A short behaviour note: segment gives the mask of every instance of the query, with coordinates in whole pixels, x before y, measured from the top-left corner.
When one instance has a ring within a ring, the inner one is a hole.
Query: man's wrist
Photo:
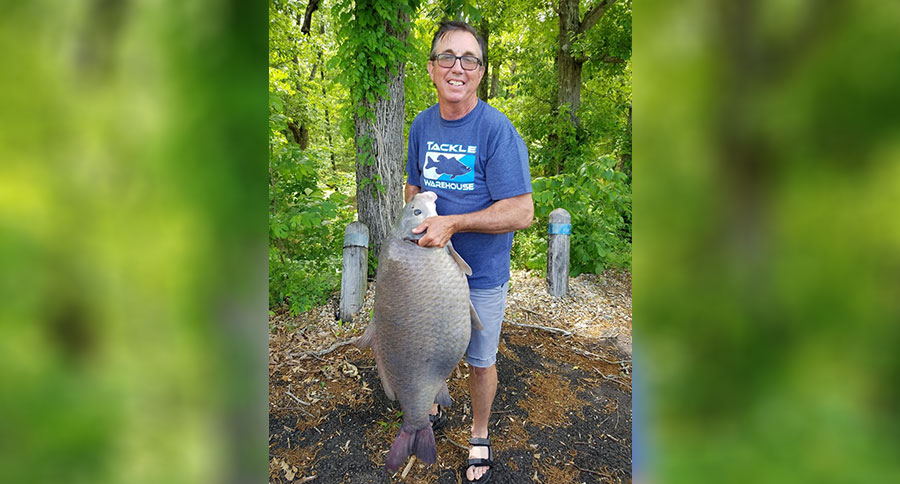
[[[452,235],[458,232],[462,229],[462,225],[464,221],[464,216],[460,214],[457,214],[448,216],[450,223],[450,231]]]

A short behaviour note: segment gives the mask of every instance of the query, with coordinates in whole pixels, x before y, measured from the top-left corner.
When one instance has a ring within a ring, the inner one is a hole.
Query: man
[[[476,97],[477,87],[484,74],[485,42],[469,25],[459,22],[442,22],[434,36],[427,70],[437,90],[438,104],[420,112],[410,127],[405,194],[407,202],[419,191],[433,191],[438,195],[437,210],[440,215],[426,219],[412,232],[425,234],[419,241],[419,246],[442,247],[452,240],[453,246],[472,268],[473,274],[469,277],[470,297],[484,328],[473,333],[465,355],[470,368],[469,385],[473,416],[466,481],[483,484],[489,482],[493,457],[488,432],[488,422],[498,383],[495,363],[501,324],[506,305],[513,231],[527,228],[533,219],[533,202],[527,150],[523,141],[506,116]],[[447,420],[436,404],[432,411],[435,430]]]

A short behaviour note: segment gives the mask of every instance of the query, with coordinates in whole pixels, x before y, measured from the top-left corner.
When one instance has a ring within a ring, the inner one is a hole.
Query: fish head
[[[437,195],[433,192],[426,191],[416,194],[402,209],[393,230],[393,235],[405,240],[416,241],[422,237],[425,232],[414,234],[411,231],[420,224],[428,217],[437,216],[436,205]]]

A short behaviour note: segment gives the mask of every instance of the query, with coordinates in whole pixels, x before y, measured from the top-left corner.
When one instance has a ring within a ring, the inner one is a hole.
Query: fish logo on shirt
[[[437,175],[448,174],[452,180],[458,176],[463,175],[471,171],[472,168],[464,164],[454,157],[447,157],[442,154],[437,157],[437,161],[434,157],[428,157],[424,169],[434,168]]]

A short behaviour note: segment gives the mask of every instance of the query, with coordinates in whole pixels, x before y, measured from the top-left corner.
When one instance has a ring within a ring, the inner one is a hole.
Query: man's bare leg
[[[498,381],[496,365],[485,368],[476,367],[469,365],[470,372],[468,380],[473,413],[473,422],[471,432],[472,437],[483,438],[488,437],[488,427],[492,404],[496,393]],[[471,481],[480,479],[488,467],[473,467],[467,468],[467,479]],[[475,446],[470,449],[469,458],[489,458],[488,449],[483,446]]]

